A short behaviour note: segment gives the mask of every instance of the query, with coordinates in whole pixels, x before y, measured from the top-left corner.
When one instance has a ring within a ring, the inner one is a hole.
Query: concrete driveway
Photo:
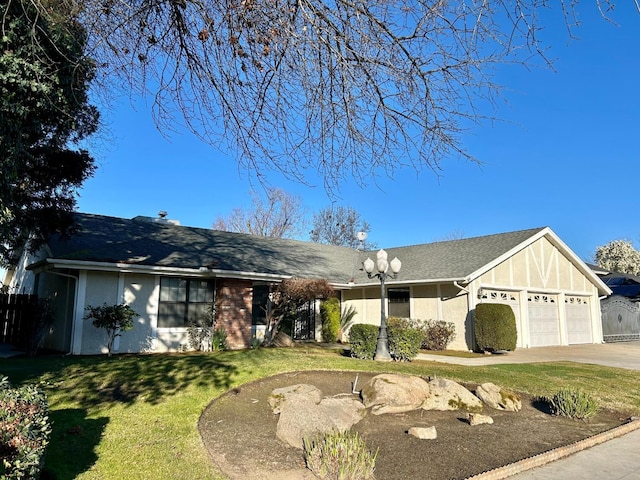
[[[566,361],[594,364],[636,370],[640,370],[640,341],[615,343],[575,345],[556,347],[550,347],[520,348],[511,353],[489,355],[473,358],[460,358],[441,355],[419,354],[417,359],[471,366],[517,363],[532,363]]]

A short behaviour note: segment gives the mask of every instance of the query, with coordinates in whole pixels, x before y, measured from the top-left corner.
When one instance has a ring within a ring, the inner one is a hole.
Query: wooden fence
[[[7,343],[19,347],[24,348],[28,346],[36,322],[34,321],[37,314],[38,300],[37,295],[3,294],[0,297],[0,343]]]

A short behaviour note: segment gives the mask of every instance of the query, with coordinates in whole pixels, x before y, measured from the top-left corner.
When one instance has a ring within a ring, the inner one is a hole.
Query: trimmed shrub
[[[421,328],[423,335],[421,347],[423,349],[434,351],[439,351],[446,350],[447,347],[455,337],[455,328],[454,323],[450,322],[431,320],[422,323]]]
[[[304,439],[304,454],[307,467],[313,472],[315,476],[323,480],[373,480],[377,453],[369,452],[364,441],[358,434],[347,430],[343,432],[333,431],[321,438],[317,436],[315,440]]]
[[[389,347],[389,351],[392,357],[398,361],[410,361],[418,355],[423,338],[423,332],[418,328],[414,327],[414,322],[408,319],[396,317],[389,317],[387,320],[387,328]]]
[[[578,390],[564,389],[554,394],[552,397],[547,399],[552,412],[555,415],[563,416],[575,419],[585,420],[593,416],[597,413],[598,407],[597,401],[587,394]]]
[[[487,351],[496,351],[505,350],[512,351],[516,350],[517,336],[516,321],[514,312],[510,306],[505,304],[487,303],[481,303],[476,306],[474,319],[475,335],[477,345],[480,350]]]
[[[360,359],[373,359],[375,353],[379,331],[379,326],[368,324],[354,324],[351,328],[349,334],[351,356]]]
[[[17,388],[11,388],[6,377],[0,377],[0,479],[30,479],[39,478],[43,466],[45,449],[49,441],[51,430],[48,415],[48,407],[46,395],[34,385],[28,385]]]
[[[339,299],[335,297],[331,297],[321,303],[320,308],[322,327],[322,338],[324,342],[333,343],[337,341],[340,330],[340,319],[341,315],[340,308],[340,303]]]

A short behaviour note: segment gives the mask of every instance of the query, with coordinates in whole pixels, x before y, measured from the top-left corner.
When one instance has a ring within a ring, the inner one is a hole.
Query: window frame
[[[157,316],[157,328],[166,330],[173,329],[187,329],[194,316],[198,315],[198,311],[215,306],[216,296],[215,280],[198,278],[162,276],[159,283],[158,311]],[[165,319],[173,318],[171,324],[163,324]],[[181,323],[175,322],[179,317],[183,317]],[[205,301],[199,300],[204,292]],[[184,291],[184,296],[180,295],[182,287]],[[201,320],[197,320],[196,324],[201,325]],[[164,284],[169,282],[175,285]],[[185,282],[183,287],[180,283]]]

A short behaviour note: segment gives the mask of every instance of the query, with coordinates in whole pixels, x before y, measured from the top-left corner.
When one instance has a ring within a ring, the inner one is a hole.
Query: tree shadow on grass
[[[82,473],[87,471],[94,465],[98,458],[95,450],[109,421],[108,418],[87,418],[87,412],[83,409],[62,409],[50,411],[49,416],[52,423],[51,439],[46,451],[45,463],[41,478],[43,480],[72,480]]]
[[[89,360],[94,364],[89,368],[77,366],[77,378],[74,374],[75,369],[71,366],[69,378],[64,383],[69,387],[69,382],[79,382],[82,388],[64,388],[63,395],[69,401],[78,402],[89,407],[116,403],[130,404],[137,400],[155,404],[170,396],[191,386],[211,386],[224,389],[230,388],[237,373],[237,366],[222,361],[213,355],[197,354],[182,354],[180,355],[125,355],[97,360],[93,358]]]
[[[187,354],[123,354],[110,357],[103,356],[69,357],[53,356],[44,358],[24,359],[16,359],[5,364],[0,361],[0,374],[7,374],[13,383],[35,383],[43,385],[47,389],[55,390],[56,403],[75,403],[87,408],[104,406],[116,403],[128,405],[140,400],[150,403],[156,404],[187,388],[194,387],[211,387],[223,390],[230,389],[239,373],[234,360],[221,355],[203,353]]]

